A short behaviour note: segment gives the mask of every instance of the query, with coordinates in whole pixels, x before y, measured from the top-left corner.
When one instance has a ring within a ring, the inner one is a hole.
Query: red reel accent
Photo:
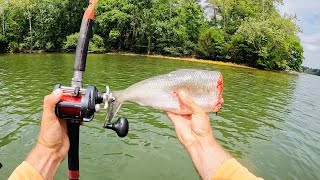
[[[79,171],[80,170],[74,171],[69,170],[68,173],[69,179],[79,179],[80,174]]]
[[[80,116],[81,114],[81,113],[80,109],[74,108],[72,108],[60,107],[59,110],[60,113],[64,115],[75,116]],[[81,103],[82,97],[82,96],[77,97],[65,95],[61,97],[60,102],[70,102]]]

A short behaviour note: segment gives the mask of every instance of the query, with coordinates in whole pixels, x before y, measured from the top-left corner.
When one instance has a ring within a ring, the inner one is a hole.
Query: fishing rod
[[[100,107],[100,104],[104,104],[104,108],[112,109],[115,99],[110,91],[108,85],[106,88],[106,92],[99,92],[95,86],[88,86],[87,88],[83,88],[83,76],[86,66],[87,55],[89,42],[92,32],[92,28],[94,20],[94,10],[97,0],[90,0],[89,5],[84,14],[81,25],[80,34],[77,45],[74,63],[74,72],[70,87],[60,85],[62,84],[57,84],[53,89],[62,89],[64,93],[60,101],[56,106],[55,113],[59,118],[67,120],[67,127],[70,144],[70,148],[68,154],[68,173],[69,179],[79,179],[80,174],[79,167],[79,135],[81,122],[90,122],[94,117],[94,113],[99,111]],[[103,127],[107,129],[111,129],[115,131],[119,137],[124,137],[128,134],[129,124],[125,117],[120,117],[116,122],[112,123],[110,118],[106,124]]]

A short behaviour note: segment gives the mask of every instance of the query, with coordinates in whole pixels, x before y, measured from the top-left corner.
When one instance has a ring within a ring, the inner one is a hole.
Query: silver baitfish
[[[195,102],[207,112],[218,112],[220,109],[223,102],[222,94],[223,90],[223,78],[221,73],[216,71],[189,69],[181,69],[172,72],[147,79],[132,85],[126,89],[112,92],[112,96],[115,98],[112,107],[110,107],[107,113],[107,117],[110,121],[120,108],[123,103],[127,101],[134,102],[142,106],[149,106],[159,110],[167,111],[182,115],[191,114],[190,110],[181,107],[177,95],[177,90],[183,90],[193,98]]]

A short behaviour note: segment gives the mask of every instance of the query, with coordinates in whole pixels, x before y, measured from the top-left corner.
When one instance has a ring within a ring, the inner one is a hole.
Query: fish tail
[[[223,77],[221,73],[220,72],[219,78],[217,82],[216,89],[217,100],[216,105],[215,103],[212,109],[213,109],[213,112],[217,112],[221,109],[222,103],[223,105],[224,99],[222,98],[223,86]]]
[[[220,72],[219,78],[217,84],[217,95],[220,100],[221,98],[223,102],[222,96],[223,88],[224,88],[223,83],[223,77],[221,73]]]

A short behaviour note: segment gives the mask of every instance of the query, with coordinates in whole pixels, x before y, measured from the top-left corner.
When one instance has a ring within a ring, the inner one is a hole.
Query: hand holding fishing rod
[[[109,94],[108,87],[105,93],[100,92],[93,86],[88,86],[86,90],[77,86],[75,88],[62,86],[58,84],[54,87],[54,91],[55,90],[61,89],[64,94],[61,98],[59,103],[56,104],[55,112],[58,117],[67,121],[68,134],[70,143],[70,147],[68,155],[68,162],[69,172],[68,170],[69,179],[78,179],[80,175],[79,170],[79,126],[81,121],[89,122],[94,118],[94,113],[99,111],[101,103],[104,103],[106,109],[109,105],[111,108],[114,101],[114,99],[111,92]],[[118,135],[120,137],[124,137],[128,134],[129,124],[126,118],[120,117],[115,123],[111,123],[111,119],[108,120],[108,123],[103,124],[105,128],[114,130]]]
[[[69,95],[63,95],[56,107],[55,113],[59,118],[67,120],[68,136],[69,136],[70,146],[68,154],[68,166],[69,170],[68,173],[69,179],[78,179],[80,175],[79,170],[79,130],[80,122],[83,121],[88,122],[92,120],[95,112],[99,111],[99,105],[104,102],[106,107],[113,102],[112,98],[108,92],[104,93],[99,92],[95,86],[88,86],[85,90],[82,86],[82,77],[85,70],[89,41],[92,31],[92,27],[94,19],[94,10],[97,0],[90,0],[88,8],[85,12],[82,20],[78,42],[76,50],[76,54],[74,64],[74,74],[72,80],[71,87],[67,87],[57,84],[53,89],[62,89],[64,93],[69,93]],[[111,125],[111,119],[109,119],[107,124],[104,127],[115,131],[121,137],[127,136],[128,130],[128,123],[127,119],[122,117],[118,121]]]
[[[56,103],[58,103],[63,94],[62,90],[56,90],[44,98],[42,119],[40,132],[37,143],[26,158],[24,162],[19,166],[27,166],[26,162],[32,165],[35,170],[45,179],[53,179],[59,166],[66,156],[69,149],[69,140],[67,132],[67,122],[63,120],[59,120],[55,113],[55,109]],[[39,179],[36,172],[24,172],[21,179],[27,179],[28,173],[32,175],[30,179]],[[13,178],[15,180],[20,179],[18,174],[18,176]]]

